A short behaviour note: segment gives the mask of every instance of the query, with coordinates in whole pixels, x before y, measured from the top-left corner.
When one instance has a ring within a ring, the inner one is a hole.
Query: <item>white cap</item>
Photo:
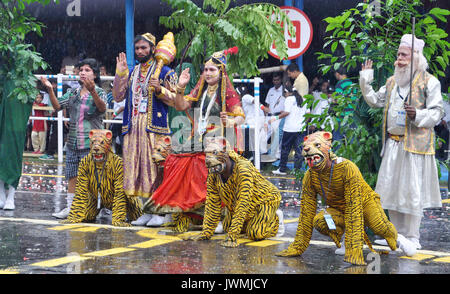
[[[412,34],[406,34],[402,36],[399,47],[405,47],[412,48]],[[414,51],[421,52],[423,52],[423,50],[425,43],[423,40],[419,39],[414,36]]]

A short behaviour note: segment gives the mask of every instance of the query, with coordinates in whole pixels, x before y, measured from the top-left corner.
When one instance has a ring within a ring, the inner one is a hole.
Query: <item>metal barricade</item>
[[[58,122],[57,129],[58,144],[57,151],[57,159],[59,163],[63,163],[63,121],[69,121],[69,118],[64,118],[62,109],[57,113],[57,117],[30,117],[29,120],[37,120],[56,121]],[[68,75],[58,74],[56,75],[35,75],[38,79],[42,77],[49,79],[57,79],[57,98],[63,97],[63,80],[78,80],[80,76],[74,75]],[[255,101],[254,105],[255,109],[255,113],[258,113],[260,108],[260,84],[264,81],[258,77],[253,79],[233,79],[234,83],[254,83],[254,95]],[[255,140],[254,144],[255,148],[254,164],[259,171],[260,167],[260,160],[259,131],[259,124],[258,120],[255,120],[255,137],[254,135]],[[118,123],[122,124],[122,120],[110,120],[104,119],[102,123]],[[114,76],[101,76],[100,79],[103,80],[114,80]],[[246,128],[249,126],[242,126],[242,128]]]

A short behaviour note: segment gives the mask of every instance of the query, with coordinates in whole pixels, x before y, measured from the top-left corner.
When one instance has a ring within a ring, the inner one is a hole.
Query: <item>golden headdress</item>
[[[142,34],[141,36],[148,41],[153,45],[157,44],[156,43],[156,40],[154,36],[150,33],[144,33],[146,34]]]
[[[226,66],[227,62],[227,55],[230,54],[237,54],[238,52],[238,47],[233,47],[231,48],[213,53],[210,57],[206,60],[205,65],[209,64],[213,63],[211,64],[222,66]]]

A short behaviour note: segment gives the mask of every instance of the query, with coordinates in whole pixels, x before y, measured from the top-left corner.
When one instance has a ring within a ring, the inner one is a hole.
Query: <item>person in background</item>
[[[76,65],[80,62],[80,56],[81,55],[77,54],[77,49],[73,46],[75,45],[69,45],[67,49],[68,51],[68,55],[64,57],[61,64],[60,73],[64,74],[65,75],[78,75],[78,69]],[[63,85],[67,85],[72,88],[80,87],[79,86],[79,82],[75,79],[64,79],[63,81]]]
[[[300,71],[299,67],[296,63],[292,63],[288,65],[287,69],[287,73],[288,77],[294,80],[294,81],[293,85],[299,95],[303,97],[308,94],[309,90],[309,85],[308,80],[304,73]]]
[[[26,129],[26,135],[24,151],[33,151],[34,153],[34,149],[33,149],[31,136],[33,124],[32,125],[32,121],[28,121],[28,123]]]
[[[33,120],[32,123],[33,124],[32,129],[31,138],[34,151],[33,154],[42,154],[45,152],[46,144],[47,126],[47,122],[43,120]],[[47,106],[42,103],[43,97],[42,93],[38,93],[35,100],[33,106],[38,106],[42,107]],[[43,117],[46,115],[46,111],[44,110],[33,109],[32,116],[39,117]]]
[[[352,81],[348,77],[348,73],[344,67],[341,67],[336,70],[335,75],[336,80],[338,81],[335,86],[335,92],[339,95],[351,98],[351,102],[345,106],[343,115],[337,118],[338,125],[335,129],[333,133],[333,141],[340,141],[346,136],[343,132],[340,124],[344,117],[347,116],[354,111],[355,107],[353,104],[356,100],[355,90],[352,91]],[[357,126],[353,124],[349,127],[354,128]]]
[[[48,128],[47,129],[47,137],[46,152],[38,159],[43,160],[54,160],[54,154],[57,153],[58,143],[58,123],[56,120],[52,120],[47,123]],[[63,124],[63,142],[66,141],[67,134],[65,124]],[[71,88],[67,85],[63,85],[63,95]],[[56,118],[57,116],[57,111],[53,110],[50,114],[51,117]],[[51,82],[55,94],[56,96],[56,90],[57,88],[56,83]],[[51,101],[48,99],[49,103]]]
[[[279,115],[284,109],[284,103],[285,97],[283,96],[282,77],[281,73],[274,73],[272,79],[273,87],[269,89],[265,100],[266,106],[261,108],[265,114],[269,116]],[[280,131],[283,131],[280,127],[285,120],[279,120],[272,123],[269,127],[267,138],[271,142],[270,149],[271,156],[277,159],[281,158],[280,157],[280,146],[282,135]]]
[[[250,93],[246,86],[240,86],[236,87],[236,91],[241,97],[242,106],[245,116],[245,120],[244,124],[250,127],[245,129],[245,150],[244,157],[248,158],[249,160],[253,160],[254,156],[255,146],[255,126],[256,120],[258,120],[259,132],[260,152],[263,153],[267,152],[267,125],[265,122],[265,118],[264,111],[259,107],[256,115],[255,108],[255,99]]]
[[[174,106],[170,106],[168,115],[169,119],[169,123],[172,134],[172,146],[182,145],[188,141],[191,133],[182,131],[191,127],[191,122],[188,115],[186,111],[177,111]],[[190,58],[186,58],[186,59],[182,61],[182,64],[178,64],[175,69],[177,76],[179,76],[184,69],[189,68],[190,76],[190,80],[186,86],[185,95],[188,95],[194,88],[197,82],[195,68],[191,62]]]
[[[65,175],[68,182],[67,207],[60,211],[51,215],[57,218],[64,219],[68,216],[75,192],[77,177],[78,166],[82,158],[89,154],[90,150],[90,143],[89,134],[91,129],[103,129],[103,120],[106,109],[106,94],[103,89],[96,85],[100,82],[100,74],[98,62],[92,58],[88,58],[83,60],[78,64],[81,87],[75,89],[71,89],[60,98],[56,97],[51,83],[46,78],[42,77],[41,81],[47,89],[53,108],[58,111],[65,107],[68,109],[70,119],[66,155],[66,166]]]
[[[110,127],[113,135],[112,139],[112,143],[114,147],[115,153],[120,156],[122,156],[123,137],[122,132],[122,124],[117,123],[113,123]],[[125,108],[125,100],[124,100],[120,102],[113,101],[113,111],[114,109],[113,118],[115,120],[123,120],[123,112]]]
[[[338,93],[345,95],[350,95],[351,91],[350,90],[350,86],[352,85],[352,81],[348,78],[348,74],[344,67],[341,67],[336,70],[335,75],[336,80],[338,81],[335,86],[335,91]]]
[[[61,72],[65,72],[66,66],[76,66],[80,60],[78,54],[77,55],[77,50],[73,45],[69,45],[67,49],[67,56],[64,57],[61,63]]]
[[[330,81],[324,79],[320,79],[317,88],[311,93],[314,97],[314,102],[313,106],[311,110],[311,114],[320,115],[329,109],[330,104],[331,94],[328,90]],[[308,129],[308,133],[313,133],[320,130],[324,130],[325,126],[325,123],[320,126],[310,124]],[[332,125],[332,121],[329,115],[326,120]],[[316,101],[318,101],[317,103],[316,105]]]
[[[60,72],[64,74],[68,74],[70,73],[66,73],[66,67],[69,66],[73,66],[75,69],[75,67],[79,62],[80,61],[79,56],[76,49],[73,45],[69,45],[68,48],[67,56],[64,57],[61,63],[61,68]]]
[[[102,89],[108,94],[111,92],[112,88],[112,82],[109,80],[101,80],[100,84]],[[110,76],[105,65],[101,65],[100,68],[100,76],[103,77]]]
[[[313,94],[314,91],[316,91],[320,90],[321,83],[323,80],[324,79],[318,76],[315,76],[313,79],[311,84],[309,88],[309,94]]]
[[[290,87],[286,87],[285,92],[286,99],[285,104],[285,109],[281,114],[270,119],[271,123],[281,118],[286,117],[286,120],[283,129],[283,137],[281,147],[281,155],[279,167],[277,170],[272,171],[273,174],[280,175],[287,175],[287,165],[289,154],[293,147],[295,153],[294,168],[300,169],[303,163],[303,158],[301,154],[301,147],[305,133],[303,129],[305,125],[305,120],[304,115],[308,112],[307,105],[302,106],[303,102],[302,96],[297,92],[295,88]]]
[[[434,128],[435,134],[439,137],[438,144],[436,151],[436,158],[441,161],[445,161],[448,159],[449,139],[450,109],[450,104],[448,101],[444,101],[444,107],[445,115],[442,119]]]
[[[282,77],[280,73],[274,73],[272,79],[273,87],[270,88],[268,92],[265,100],[266,106],[262,108],[265,114],[279,114],[284,108],[283,90],[282,83]]]

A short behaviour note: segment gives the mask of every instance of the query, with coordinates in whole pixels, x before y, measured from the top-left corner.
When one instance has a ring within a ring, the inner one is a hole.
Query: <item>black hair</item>
[[[349,72],[345,69],[346,68],[342,66],[340,67],[335,71],[341,75],[347,75],[348,73]]]
[[[296,101],[298,107],[301,107],[303,103],[303,99],[302,97],[293,86],[288,85],[288,86],[285,87],[285,90],[290,93],[295,97]]]
[[[295,63],[290,63],[287,68],[287,71],[292,72],[299,71],[299,68],[297,64]]]
[[[209,56],[205,61],[204,63],[205,65],[208,61],[212,60],[212,62],[218,66],[221,64],[222,64],[220,60],[219,60],[213,56]]]
[[[245,95],[250,93],[250,92],[247,86],[241,85],[242,86],[237,86],[236,89],[237,93],[242,97]]]
[[[279,72],[275,72],[274,74],[273,72],[272,78],[278,77],[278,78],[282,79],[282,74]]]
[[[95,76],[94,82],[97,84],[101,83],[100,82],[100,68],[99,64],[97,60],[93,58],[86,58],[79,62],[76,67],[80,68],[85,65],[88,65],[93,71],[96,77]]]
[[[320,91],[321,86],[324,81],[326,81],[323,77],[319,76],[315,76],[317,77],[314,77],[314,79],[317,78],[318,80],[317,84],[312,88],[312,91]]]

